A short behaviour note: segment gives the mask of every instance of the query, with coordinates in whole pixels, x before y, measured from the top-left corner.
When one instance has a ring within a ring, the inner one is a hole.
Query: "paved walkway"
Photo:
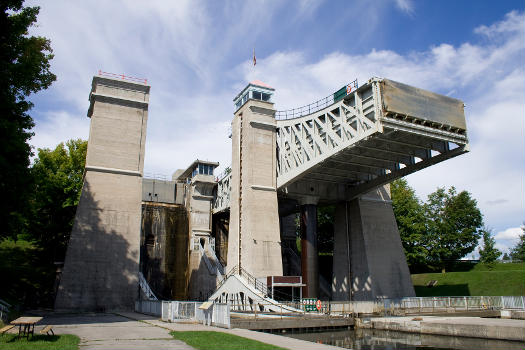
[[[288,349],[299,350],[311,350],[315,349],[326,350],[341,350],[341,348],[333,346],[306,341],[272,334],[236,328],[230,329],[206,326],[199,324],[192,324],[176,322],[174,323],[164,322],[156,318],[136,313],[121,313],[121,315],[153,325],[174,331],[195,331],[210,330],[232,334],[270,344]]]
[[[176,340],[168,334],[172,331],[193,331],[210,330],[229,333],[289,349],[306,350],[320,349],[325,350],[336,349],[340,350],[341,348],[292,338],[242,329],[226,329],[195,324],[181,323],[166,323],[155,317],[129,312],[131,313],[107,314],[52,314],[45,317],[43,323],[53,325],[56,334],[75,334],[81,338],[80,350],[140,350],[145,349],[165,350],[176,349],[187,350],[194,349],[183,342]]]
[[[79,336],[81,340],[80,345],[81,350],[144,350],[148,349],[171,350],[171,349],[190,350],[194,349],[183,342],[175,339],[169,335],[169,331],[159,327],[122,316],[111,314],[55,315],[47,315],[44,320],[44,324],[52,324],[55,334],[73,334]]]

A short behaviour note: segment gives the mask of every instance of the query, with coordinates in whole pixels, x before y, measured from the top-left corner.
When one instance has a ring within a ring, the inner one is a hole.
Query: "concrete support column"
[[[336,211],[333,264],[332,295],[333,300],[373,300],[378,297],[397,298],[415,295],[408,268],[392,208],[388,186],[383,186],[348,202],[343,202],[339,204]]]
[[[301,219],[300,223],[301,233],[301,268],[303,283],[307,285],[303,289],[303,297],[312,298],[317,298],[319,295],[319,280],[318,261],[317,238],[317,204],[309,204],[301,204]]]
[[[350,239],[349,235],[350,227],[348,208],[349,203],[345,201],[337,204],[335,213],[334,228],[333,272],[332,281],[332,299],[340,301],[347,300],[352,300],[351,283],[351,254]]]
[[[257,278],[265,278],[269,276],[279,276],[283,275],[276,179],[276,128],[275,111],[272,103],[253,99],[249,99],[235,114],[232,124],[232,185],[230,207],[230,220],[228,244],[227,272],[235,267],[240,267]]]
[[[65,263],[55,303],[55,309],[82,311],[132,310],[138,295],[139,285],[138,281],[141,221],[142,177],[144,160],[146,129],[150,86],[142,83],[122,80],[100,75],[93,77],[88,115],[91,119],[84,180],[65,259]]]

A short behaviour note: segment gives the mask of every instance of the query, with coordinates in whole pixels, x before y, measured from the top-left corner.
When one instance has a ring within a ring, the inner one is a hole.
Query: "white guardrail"
[[[160,317],[164,322],[175,322],[178,320],[192,320],[207,325],[211,325],[224,328],[230,328],[230,304],[224,303],[213,303],[208,310],[199,309],[203,302],[169,301],[157,301],[144,300],[135,302],[135,311],[141,313]]]
[[[393,309],[398,309],[412,311],[433,309],[432,310],[444,309],[467,310],[498,309],[525,309],[525,296],[460,296],[454,297],[410,297],[398,299],[385,299],[377,301],[383,304],[384,309],[388,310]]]
[[[460,296],[456,297],[411,297],[396,299],[380,299],[373,301],[323,301],[320,313],[337,316],[368,314],[408,313],[449,311],[480,310],[525,310],[525,296]],[[191,320],[208,325],[226,328],[230,328],[230,309],[236,306],[229,303],[213,303],[206,311],[199,308],[204,302],[143,300],[135,302],[135,311],[141,313],[159,317],[166,322],[176,322],[180,320]],[[285,303],[296,307],[301,308],[301,303]]]

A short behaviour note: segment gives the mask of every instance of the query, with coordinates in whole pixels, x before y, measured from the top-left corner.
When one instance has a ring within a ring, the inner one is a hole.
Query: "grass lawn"
[[[257,341],[222,332],[208,331],[188,331],[184,332],[171,332],[170,334],[175,338],[182,341],[191,346],[197,349],[206,350],[213,350],[217,349],[226,350],[248,349],[253,350],[278,350],[283,348]]]
[[[5,350],[24,350],[26,349],[31,350],[35,349],[36,350],[40,349],[45,350],[77,350],[80,339],[76,336],[67,334],[50,336],[44,335],[34,335],[34,337],[30,336],[28,341],[26,338],[17,339],[17,334],[5,334],[0,337],[0,349]]]
[[[417,296],[481,296],[514,296],[525,295],[525,264],[497,264],[492,268],[479,264],[474,267],[471,271],[461,272],[415,274],[411,276]],[[433,280],[438,281],[437,285],[431,288],[427,287],[428,282]]]

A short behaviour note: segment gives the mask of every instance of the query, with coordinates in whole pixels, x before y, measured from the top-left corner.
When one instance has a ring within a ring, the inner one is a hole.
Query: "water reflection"
[[[481,350],[523,350],[525,344],[521,342],[497,340],[474,338],[433,335],[366,329],[358,329],[356,330],[335,330],[319,332],[311,332],[303,333],[295,332],[277,333],[280,335],[318,343],[327,344],[350,349],[361,350],[433,350],[444,350],[461,349],[470,350],[474,349]]]

